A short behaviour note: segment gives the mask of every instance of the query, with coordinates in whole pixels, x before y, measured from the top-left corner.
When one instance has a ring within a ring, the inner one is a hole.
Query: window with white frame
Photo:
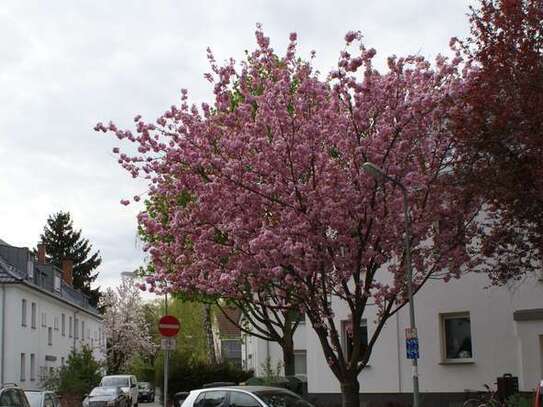
[[[471,330],[470,316],[469,312],[464,312],[460,313],[440,314],[441,324],[442,352],[442,358],[444,361],[455,362],[469,361],[473,359],[472,339]]]
[[[27,303],[26,299],[22,299],[21,307],[21,325],[23,326],[27,326]]]
[[[79,322],[78,318],[74,318],[74,337],[77,339],[79,339]]]
[[[25,353],[21,353],[20,356],[20,379],[21,381],[25,381],[26,379],[26,355]]]
[[[346,355],[349,359],[352,352],[352,337],[351,320],[346,320],[341,322],[342,340],[342,347]],[[368,345],[368,338],[367,319],[361,319],[360,324],[360,343],[361,347],[365,349]]]
[[[61,315],[61,332],[62,336],[65,336],[66,329],[66,320],[65,315],[63,312]]]
[[[33,381],[35,380],[36,367],[35,366],[35,355],[33,352],[30,356],[30,380]]]
[[[27,262],[27,275],[28,279],[33,280],[34,276],[34,264],[32,260],[30,258]]]
[[[81,321],[81,338],[84,342],[85,338],[85,321]]]
[[[41,317],[41,323],[42,327],[46,327],[47,323],[46,313],[44,312],[42,312]]]
[[[37,304],[34,302],[32,302],[31,305],[31,327],[35,329],[36,329],[37,319]]]
[[[47,380],[47,371],[48,373],[47,367],[43,366],[41,366],[40,369],[40,381],[44,381]]]
[[[55,291],[60,292],[61,290],[61,279],[59,275],[55,275],[54,280],[54,287]]]
[[[59,329],[59,324],[58,317],[55,317],[54,320],[54,329],[58,331]]]
[[[69,337],[71,338],[73,335],[73,320],[71,316],[69,318]]]
[[[294,353],[294,363],[295,375],[306,375],[307,373],[307,354],[306,350],[295,350]]]
[[[49,327],[48,330],[48,345],[50,345],[51,347],[53,340],[53,332],[52,327]]]

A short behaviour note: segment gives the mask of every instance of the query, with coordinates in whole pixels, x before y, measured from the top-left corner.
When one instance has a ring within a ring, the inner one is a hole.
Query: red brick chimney
[[[38,263],[43,264],[45,264],[46,260],[46,245],[43,243],[38,243],[37,246],[37,253]]]
[[[73,260],[69,259],[63,259],[62,263],[63,275],[63,279],[68,285],[72,286],[73,284]]]

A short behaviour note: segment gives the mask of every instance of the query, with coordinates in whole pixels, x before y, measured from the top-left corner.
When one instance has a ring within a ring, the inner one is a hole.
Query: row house
[[[493,287],[485,274],[470,271],[460,279],[447,282],[431,279],[417,294],[414,301],[420,347],[419,371],[422,396],[425,405],[437,405],[445,407],[461,406],[470,391],[483,391],[485,384],[495,388],[498,377],[509,374],[518,379],[519,391],[531,392],[543,378],[543,274],[534,274],[503,287]],[[396,405],[408,405],[412,396],[412,366],[406,355],[406,330],[409,326],[408,306],[403,308],[387,322],[373,351],[368,367],[361,372],[359,379],[362,405]],[[319,341],[308,320],[304,319],[295,333],[295,372],[307,381],[309,397],[316,405],[333,406],[340,402],[340,386],[327,364]],[[281,348],[276,344],[251,336],[244,336],[242,343],[242,362],[244,367],[255,370],[257,375],[263,375],[267,365],[275,366],[282,361]],[[331,298],[337,326],[341,328],[342,341],[347,352],[346,346],[348,309],[340,299]],[[376,306],[370,305],[362,322],[364,332],[371,337],[377,319]]]
[[[96,359],[102,362],[105,358],[106,342],[102,318],[97,309],[90,305],[88,297],[72,287],[72,278],[73,262],[65,259],[62,270],[46,262],[45,245],[38,245],[37,257],[27,248],[13,247],[0,239],[0,383],[14,383],[25,389],[39,389],[54,369],[63,366],[72,350],[78,351],[84,346],[90,347]]]

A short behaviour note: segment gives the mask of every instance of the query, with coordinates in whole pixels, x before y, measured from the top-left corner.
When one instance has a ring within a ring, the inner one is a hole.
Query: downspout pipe
[[[5,285],[2,285],[2,313],[1,336],[2,340],[1,351],[1,368],[0,383],[5,383],[5,327],[6,305],[6,294]]]

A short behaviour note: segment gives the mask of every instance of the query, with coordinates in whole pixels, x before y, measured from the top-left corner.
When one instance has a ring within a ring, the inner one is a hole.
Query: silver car
[[[60,402],[58,398],[55,393],[51,391],[29,390],[24,390],[25,394],[29,402],[31,407],[60,407]]]
[[[201,389],[191,391],[187,399],[183,402],[182,407],[313,407],[312,405],[293,392],[281,388],[261,386],[231,386],[223,387]]]

